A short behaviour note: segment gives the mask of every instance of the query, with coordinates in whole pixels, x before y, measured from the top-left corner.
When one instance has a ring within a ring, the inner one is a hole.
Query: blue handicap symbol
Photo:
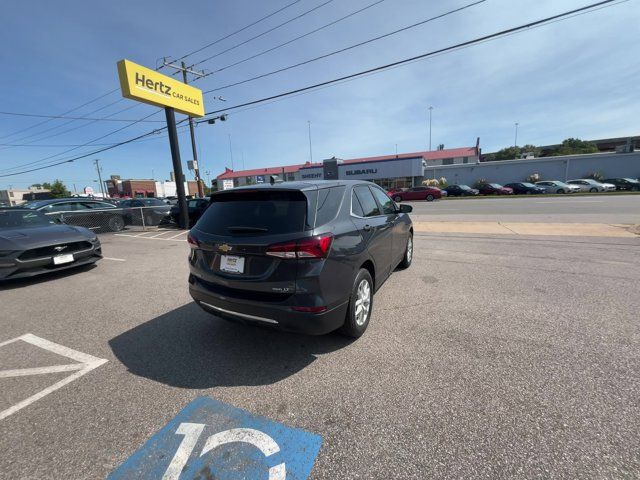
[[[188,405],[109,476],[108,480],[134,479],[139,480],[193,480],[197,479],[236,480],[304,480],[308,478],[323,441],[320,436],[303,430],[290,427],[250,413],[207,397],[199,397]]]

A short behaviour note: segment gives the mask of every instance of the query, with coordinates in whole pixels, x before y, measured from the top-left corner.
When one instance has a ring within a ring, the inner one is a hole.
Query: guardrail
[[[129,207],[119,208],[121,207],[94,209],[68,210],[44,212],[47,216],[59,219],[63,223],[87,228],[97,233],[116,232],[124,230],[143,231],[156,229],[160,227],[177,228],[176,219],[170,213],[171,206]]]

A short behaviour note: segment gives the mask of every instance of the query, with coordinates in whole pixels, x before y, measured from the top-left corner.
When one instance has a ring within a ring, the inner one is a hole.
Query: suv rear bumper
[[[192,297],[199,306],[207,312],[226,319],[250,324],[274,327],[284,330],[312,335],[320,335],[328,333],[341,327],[344,323],[348,306],[348,299],[322,313],[315,314],[295,311],[288,305],[233,299],[212,292],[199,282],[196,276],[190,276],[189,291]]]

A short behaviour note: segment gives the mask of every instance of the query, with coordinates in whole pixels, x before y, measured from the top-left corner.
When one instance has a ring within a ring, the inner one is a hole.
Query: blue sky
[[[311,122],[314,161],[333,156],[344,158],[395,153],[425,150],[428,143],[427,106],[433,105],[433,146],[442,143],[447,147],[471,146],[479,136],[484,151],[492,151],[514,143],[514,123],[519,122],[518,143],[551,144],[572,136],[586,139],[639,134],[640,64],[634,59],[640,46],[638,0],[631,0],[613,7],[317,91],[260,106],[231,112],[227,122],[199,126],[196,130],[201,167],[213,178],[231,164],[230,135],[235,169],[302,163],[309,160],[307,120]],[[179,57],[286,5],[293,0],[255,0],[170,2],[159,0],[92,2],[76,0],[50,1],[38,0],[4,4],[1,59],[5,73],[0,99],[3,111],[57,115],[118,87],[116,62],[124,57],[152,68],[162,56]],[[489,0],[462,12],[342,54],[282,73],[215,93],[227,99],[224,103],[205,96],[207,112],[293,89],[440,48],[581,6],[589,0]],[[366,11],[294,43],[194,83],[202,89],[210,89],[311,58],[430,17],[472,1],[386,0]],[[60,147],[56,145],[81,145],[128,124],[119,123],[54,120],[22,132],[44,119],[0,116],[0,143],[30,146],[0,146],[0,175],[19,171],[21,166],[61,153],[34,166],[88,152],[99,147]],[[80,189],[97,178],[91,159],[101,158],[104,178],[114,173],[126,178],[168,179],[171,163],[167,137],[165,133],[68,164],[31,173],[0,178],[0,188],[18,188],[58,178]],[[215,70],[288,40],[374,2],[370,0],[334,0],[298,20],[199,66]],[[132,106],[111,118],[136,119],[157,111],[149,120],[165,120],[161,109],[124,99],[116,92],[68,115],[106,116]],[[328,0],[302,0],[280,13],[187,59],[193,63],[222,51]],[[138,123],[96,142],[100,144],[120,142],[164,124]],[[183,162],[191,158],[188,133],[184,128],[179,134]]]

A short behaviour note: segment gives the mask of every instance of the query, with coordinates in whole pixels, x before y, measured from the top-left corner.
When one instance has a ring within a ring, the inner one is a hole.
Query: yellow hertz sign
[[[203,95],[201,90],[142,66],[125,59],[118,62],[118,71],[122,93],[124,97],[161,107],[172,107],[178,112],[194,117],[202,117],[204,113]]]

